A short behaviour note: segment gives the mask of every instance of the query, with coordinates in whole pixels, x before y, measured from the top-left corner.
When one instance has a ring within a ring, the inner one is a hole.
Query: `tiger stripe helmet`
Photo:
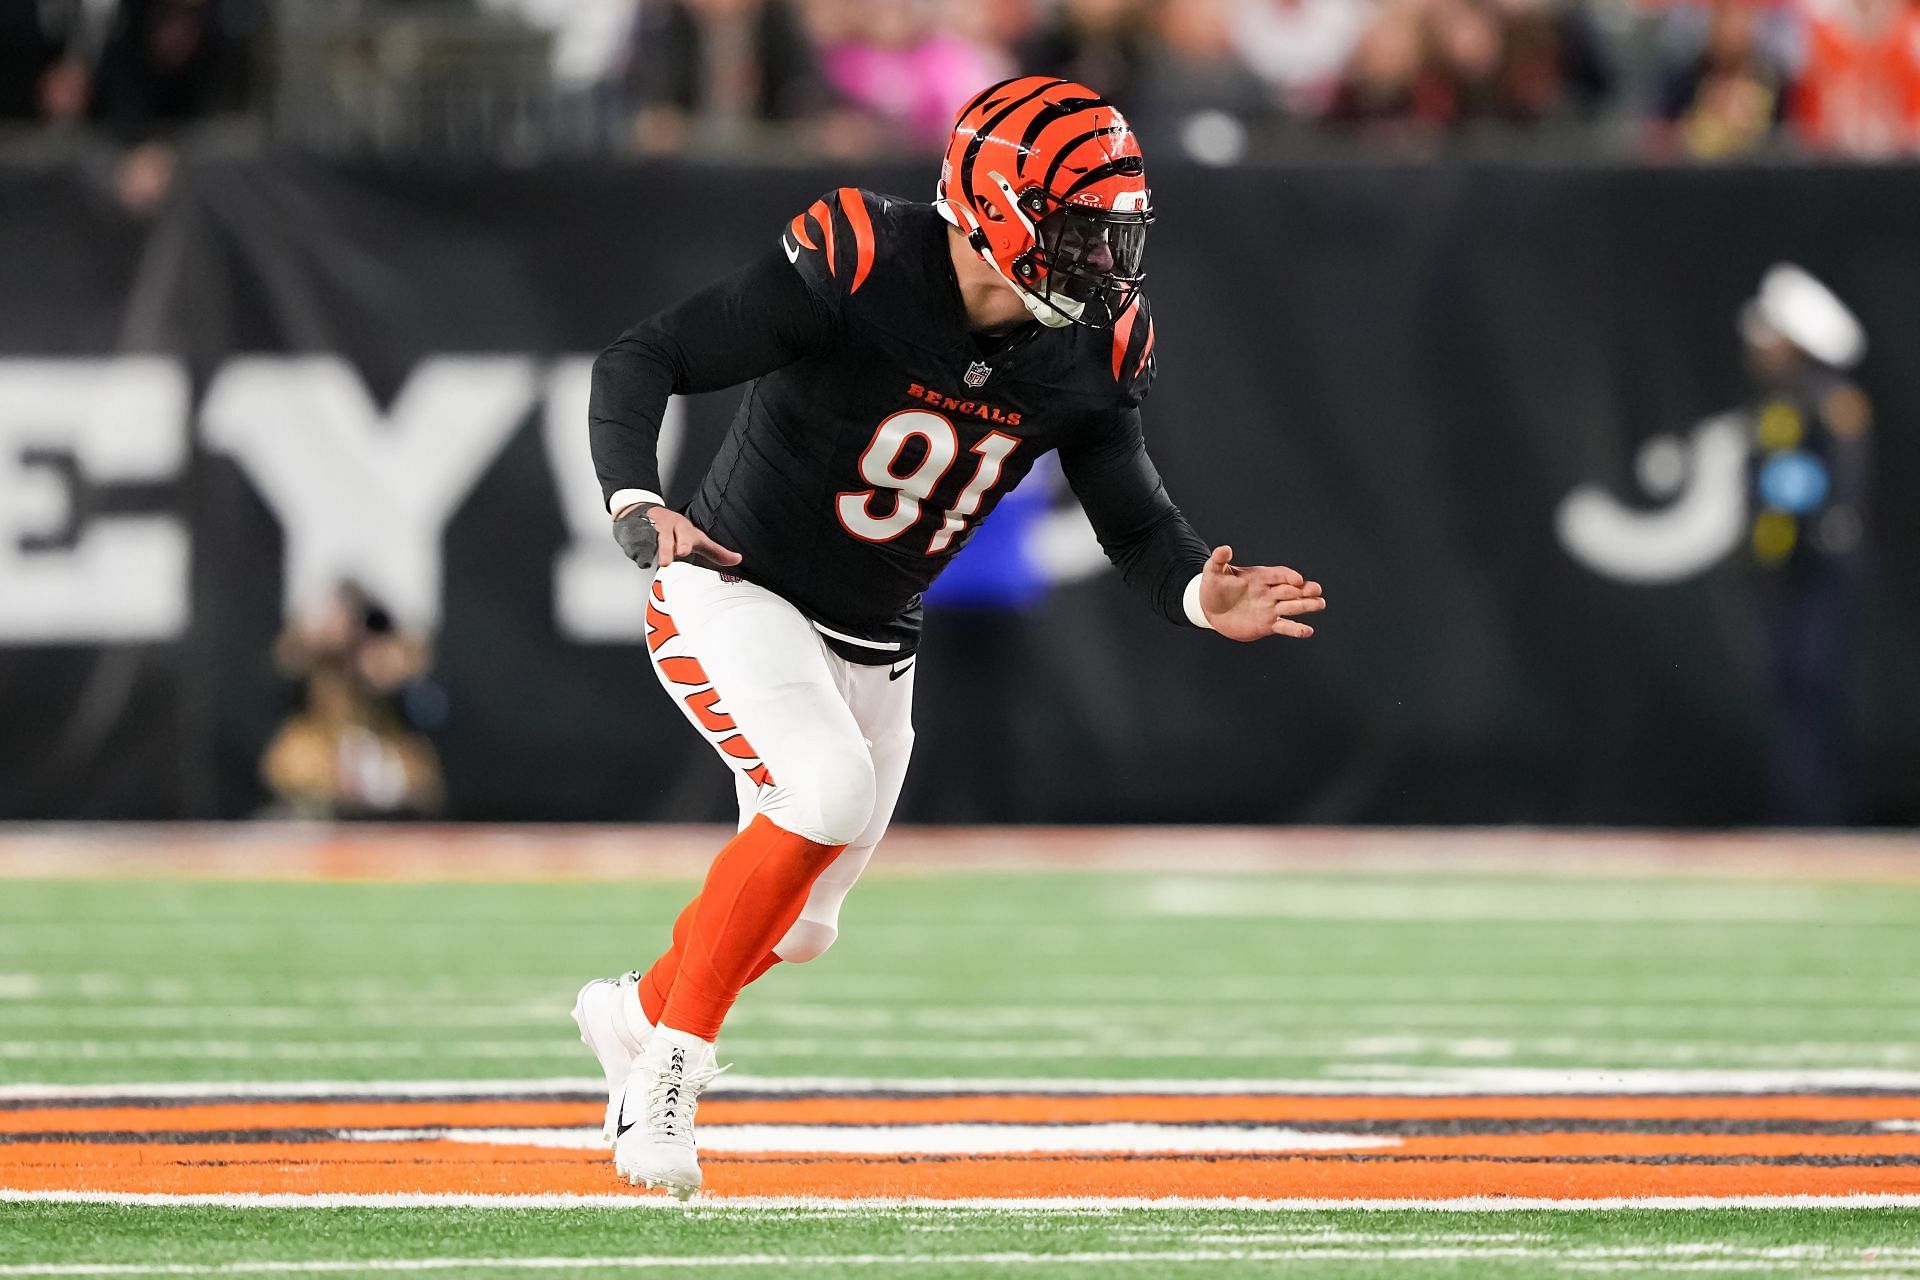
[[[1015,288],[1036,318],[1053,328],[1076,323],[1107,329],[1127,313],[1144,277],[1141,267],[1147,228],[1153,220],[1143,157],[1130,125],[1116,108],[1088,86],[1051,77],[1031,76],[1002,81],[978,94],[960,111],[942,166],[936,203],[944,218],[967,234],[970,246]]]

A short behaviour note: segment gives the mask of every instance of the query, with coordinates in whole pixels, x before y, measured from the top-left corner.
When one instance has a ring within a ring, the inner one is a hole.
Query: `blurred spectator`
[[[562,90],[575,91],[593,88],[612,80],[623,68],[641,0],[479,0],[483,9],[512,13],[531,26],[550,32],[553,37],[551,64],[554,81]]]
[[[942,0],[940,22],[944,30],[986,51],[1004,70],[1001,77],[1031,73],[1033,69],[1024,60],[1025,53],[1034,48],[1048,22],[1062,11],[1065,0]],[[1130,6],[1136,6],[1145,0],[1129,0]]]
[[[740,146],[759,124],[796,120],[822,105],[823,96],[813,51],[799,19],[786,0],[647,0],[640,12],[631,82],[640,107],[635,126],[636,145],[649,152],[682,150],[692,141],[721,149]]]
[[[1494,0],[1505,22],[1505,56],[1501,74],[1508,118],[1524,122],[1560,117],[1590,117],[1602,110],[1615,90],[1617,75],[1589,8],[1577,2],[1556,4],[1553,0]]]
[[[94,113],[117,138],[132,145],[117,168],[115,188],[122,205],[135,214],[149,214],[163,202],[172,187],[176,166],[172,135],[183,125],[214,114],[239,110],[245,104],[251,55],[248,5],[242,0],[120,0],[93,82]]]
[[[347,818],[430,814],[438,809],[444,793],[437,754],[414,722],[439,719],[443,697],[427,678],[432,656],[424,640],[397,632],[388,613],[352,583],[343,583],[318,607],[292,620],[275,645],[275,660],[282,673],[305,682],[304,707],[284,723],[264,753],[260,773],[276,798],[277,810],[292,817]]]
[[[1090,85],[1117,102],[1127,104],[1147,54],[1149,40],[1142,0],[1061,0],[1048,23],[1018,46],[1018,55],[1022,71],[1055,76]]]
[[[150,212],[171,190],[175,164],[170,135],[185,123],[245,106],[251,56],[250,4],[237,0],[0,0],[0,119],[31,120],[57,129],[93,120],[128,147],[115,176],[115,190],[122,203],[134,213]]]
[[[1328,113],[1335,122],[1365,126],[1373,136],[1420,138],[1482,122],[1523,124],[1592,111],[1610,90],[1612,78],[1587,21],[1579,11],[1556,12],[1537,0],[1391,0],[1363,33]]]
[[[1910,0],[1807,0],[1808,56],[1792,114],[1805,140],[1818,149],[1860,156],[1877,156],[1920,149],[1920,5]]]
[[[1232,163],[1245,149],[1245,122],[1270,112],[1270,100],[1265,86],[1242,59],[1236,46],[1233,22],[1238,0],[1157,0],[1151,31],[1153,40],[1126,114],[1151,141],[1175,140],[1188,155],[1209,163]]]
[[[174,125],[244,105],[251,37],[248,7],[239,0],[0,0],[0,118],[34,120],[57,126],[87,119],[103,122],[125,141],[144,141]]]
[[[882,123],[895,138],[917,148],[936,148],[945,142],[960,107],[981,89],[1014,73],[1011,55],[987,42],[992,7],[965,0],[810,0],[809,16],[827,81],[844,104]]]
[[[1438,123],[1431,104],[1436,96],[1426,83],[1430,79],[1424,25],[1415,5],[1397,2],[1386,7],[1362,34],[1328,111],[1328,118],[1342,124],[1403,126]]]
[[[640,153],[693,151],[718,158],[800,154],[856,159],[889,149],[938,147],[960,104],[990,82],[1022,71],[1082,80],[1121,104],[1152,145],[1213,164],[1242,161],[1255,128],[1279,116],[1325,119],[1372,143],[1417,143],[1471,130],[1596,117],[1616,102],[1615,50],[1635,102],[1649,100],[1654,151],[1704,159],[1748,153],[1776,139],[1785,121],[1815,150],[1867,157],[1920,151],[1920,0],[1640,0],[1653,15],[1635,23],[1636,0],[368,0],[309,8],[272,0],[0,0],[0,118],[59,128],[91,123],[127,148],[115,187],[129,209],[150,209],[166,197],[175,167],[170,138],[182,124],[246,105],[267,6],[300,17],[282,51],[348,48],[379,33],[395,11],[410,12],[409,41],[487,13],[494,26],[539,42],[529,80],[499,94],[487,44],[450,38],[434,49],[472,74],[429,100],[405,74],[406,48],[365,72],[382,93],[378,145],[405,150],[469,97],[492,145],[537,156],[565,134],[589,149],[629,136]],[[1659,30],[1657,49],[1635,39],[1627,26]],[[314,132],[315,138],[352,136],[351,122]],[[281,59],[279,90],[288,95],[290,54]]]
[[[121,138],[134,142],[148,141],[190,121],[243,107],[248,83],[250,40],[247,7],[237,0],[120,0],[94,79],[94,112]]]
[[[1431,0],[1426,10],[1427,39],[1431,58],[1420,101],[1422,107],[1437,124],[1452,125],[1502,115],[1500,74],[1505,48],[1505,35],[1500,12],[1481,0]]]
[[[1245,0],[1239,6],[1234,28],[1235,44],[1246,62],[1270,87],[1277,101],[1295,114],[1320,115],[1330,105],[1342,73],[1372,16],[1373,0]]]
[[[1768,141],[1785,114],[1787,90],[1795,60],[1792,16],[1784,10],[1759,8],[1752,0],[1716,0],[1709,8],[1681,7],[1668,16],[1663,33],[1669,67],[1662,86],[1659,114],[1662,125],[1655,133],[1656,148],[1707,160],[1750,151]]]
[[[40,0],[0,0],[0,119],[61,124],[80,118],[86,108],[87,62],[76,57],[82,34],[83,16],[79,3],[50,4]]]

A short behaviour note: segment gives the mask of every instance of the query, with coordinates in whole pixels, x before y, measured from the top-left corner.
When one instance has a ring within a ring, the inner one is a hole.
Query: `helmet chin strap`
[[[1007,273],[984,244],[977,221],[965,205],[950,198],[936,200],[936,207],[943,218],[966,235],[970,248],[1011,287],[1035,320],[1047,328],[1056,329],[1065,328],[1076,322],[1084,312],[1086,303],[1071,298],[1053,299],[1030,290]],[[1008,208],[1032,236],[1037,234],[1036,229],[1021,209],[1009,183],[996,171],[990,175],[1005,196]]]
[[[983,254],[996,271],[1014,290],[1034,318],[1045,327],[1058,329],[1071,325],[1078,317],[1085,305],[1066,300],[1072,309],[1055,302],[1049,297],[1038,294],[1007,274],[990,255]],[[1038,244],[1038,230],[1023,208],[1010,182],[999,171],[990,171],[988,175],[1001,194],[1005,208],[1020,224],[1033,244]]]
[[[1085,303],[1067,297],[1057,301],[1036,294],[1014,282],[1009,281],[1035,319],[1048,328],[1064,328],[1076,322],[1084,312]]]

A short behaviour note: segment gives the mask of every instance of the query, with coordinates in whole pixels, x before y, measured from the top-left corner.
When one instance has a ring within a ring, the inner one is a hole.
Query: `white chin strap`
[[[1078,300],[1063,297],[1057,300],[1040,297],[1016,283],[1009,281],[1035,319],[1044,326],[1051,328],[1064,328],[1078,320],[1084,312],[1085,303]]]
[[[1085,302],[1069,298],[1050,299],[1036,294],[1008,275],[988,251],[975,249],[976,254],[1011,287],[1035,319],[1044,326],[1053,329],[1065,328],[1079,319],[1085,311]],[[969,210],[962,204],[949,198],[942,198],[935,203],[943,218],[969,236],[978,228]],[[1031,234],[1036,234],[1034,227],[1021,210],[1009,184],[997,173],[990,175],[1005,194],[1009,206]]]

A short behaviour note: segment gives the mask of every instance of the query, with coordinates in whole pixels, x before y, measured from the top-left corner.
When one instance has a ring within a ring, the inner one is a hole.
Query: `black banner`
[[[1836,642],[1846,818],[1920,821],[1920,413],[1919,169],[1567,170],[1459,167],[1160,172],[1149,264],[1161,375],[1148,405],[1149,440],[1173,493],[1205,537],[1320,578],[1332,603],[1313,641],[1241,646],[1157,621],[1090,557],[1088,534],[1043,472],[990,522],[931,608],[919,682],[918,741],[901,817],[921,821],[1750,824],[1779,815],[1781,741],[1809,731],[1779,690],[1768,622],[1782,611],[1740,542],[1658,518],[1716,481],[1702,424],[1754,402],[1735,319],[1771,263],[1799,262],[1858,313],[1870,346],[1856,377],[1873,409],[1874,499]],[[585,456],[584,377],[591,354],[625,326],[755,254],[813,197],[846,181],[925,199],[931,174],[664,167],[476,173],[356,170],[283,160],[201,165],[145,235],[60,180],[1,174],[0,487],[10,499],[0,558],[0,817],[242,817],[266,803],[259,757],[298,694],[271,661],[284,611],[342,576],[362,581],[405,627],[432,635],[447,814],[470,819],[710,819],[728,814],[732,787],[655,685],[637,638],[638,581],[607,536]],[[730,393],[693,399],[672,434],[671,488],[684,495],[731,417]],[[1600,536],[1566,515],[1579,491],[1600,514]]]

